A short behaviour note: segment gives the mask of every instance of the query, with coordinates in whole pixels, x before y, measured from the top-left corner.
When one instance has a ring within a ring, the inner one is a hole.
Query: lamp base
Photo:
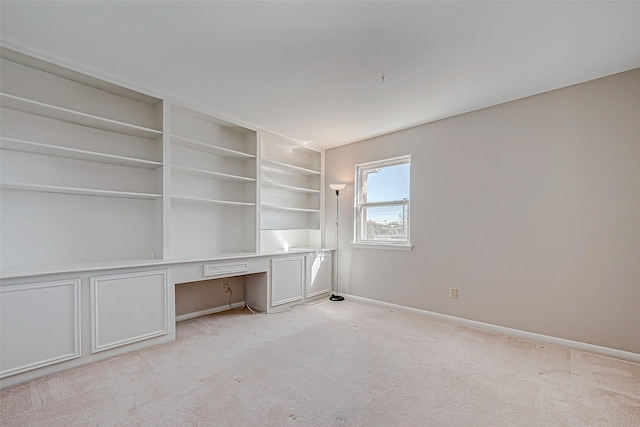
[[[330,300],[333,301],[344,301],[345,298],[342,296],[334,294],[333,293],[330,297]]]

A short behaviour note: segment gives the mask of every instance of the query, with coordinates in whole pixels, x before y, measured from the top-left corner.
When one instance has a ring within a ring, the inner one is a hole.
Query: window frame
[[[356,164],[355,169],[354,214],[354,237],[352,245],[361,248],[383,249],[412,250],[411,239],[411,187],[409,178],[409,198],[402,200],[389,200],[374,202],[362,202],[363,193],[363,172],[370,169],[381,168],[403,164],[409,164],[409,170],[411,170],[411,154],[397,157],[364,163]],[[366,225],[363,221],[363,216],[364,208],[371,207],[383,207],[386,206],[406,206],[406,240],[397,241],[395,240],[368,240],[364,239]]]

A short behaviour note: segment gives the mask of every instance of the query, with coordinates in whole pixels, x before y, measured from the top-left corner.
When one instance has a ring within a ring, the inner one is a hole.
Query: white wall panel
[[[272,260],[272,270],[271,281],[272,285],[271,292],[271,298],[272,306],[300,300],[302,299],[302,289],[304,278],[304,256],[278,259],[276,258]]]
[[[332,280],[332,257],[330,253],[315,253],[306,256],[306,284],[305,297],[308,298],[329,292],[331,290]]]
[[[80,279],[22,285],[8,286],[0,289],[0,378],[44,366],[80,357]]]
[[[92,331],[92,353],[97,352],[158,336],[168,334],[168,283],[167,270],[159,271],[92,277],[91,281]]]

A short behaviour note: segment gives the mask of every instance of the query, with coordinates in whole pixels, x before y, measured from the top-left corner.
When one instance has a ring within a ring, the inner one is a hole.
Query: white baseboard
[[[179,322],[195,318],[225,311],[229,310],[233,308],[240,308],[245,306],[245,301],[237,302],[231,304],[231,308],[227,303],[227,305],[216,307],[209,309],[199,311],[176,316],[176,322]]]
[[[375,300],[347,294],[341,294],[351,300],[383,306],[403,311],[410,312],[450,321],[476,328],[543,342],[556,345],[598,354],[624,360],[640,363],[640,354],[566,339],[541,334],[510,328],[439,313]]]

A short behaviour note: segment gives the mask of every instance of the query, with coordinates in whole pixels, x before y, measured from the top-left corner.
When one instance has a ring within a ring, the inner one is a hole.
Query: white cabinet
[[[301,302],[315,298],[330,292],[332,283],[332,257],[330,251],[318,251],[294,256],[280,256],[272,258],[271,265],[270,307],[269,312],[274,312]]]
[[[303,248],[320,248],[321,243],[322,169],[322,154],[298,144],[267,134],[261,134],[261,189],[260,219],[261,251],[287,250]]]
[[[56,275],[44,275],[39,282],[28,279],[2,279],[0,286],[0,387],[8,386],[44,375],[78,366],[149,346],[169,342],[175,338],[175,317],[173,288],[170,283],[168,270],[155,268],[147,271],[128,269],[115,271],[104,270],[78,272],[78,276],[64,279],[55,279]]]
[[[173,105],[171,109],[171,210],[171,258],[204,257],[219,254],[257,252],[256,200],[257,196],[256,179],[257,132],[188,109]]]
[[[92,353],[98,352],[167,334],[169,321],[169,285],[166,270],[91,277],[91,314],[92,336]]]
[[[3,270],[72,264],[77,265],[87,262],[162,258],[162,112],[163,101],[11,51],[3,49],[1,63],[2,84],[1,103],[1,227],[3,231],[2,260]]]
[[[331,292],[332,282],[332,257],[331,252],[317,252],[306,255],[306,265],[305,298],[309,298]]]
[[[81,331],[80,322],[80,279],[68,280],[0,287],[0,378],[76,358],[81,357],[80,342]]]
[[[303,296],[304,270],[304,256],[294,256],[296,257],[276,258],[273,259],[271,265],[271,306],[275,306],[302,300]]]

